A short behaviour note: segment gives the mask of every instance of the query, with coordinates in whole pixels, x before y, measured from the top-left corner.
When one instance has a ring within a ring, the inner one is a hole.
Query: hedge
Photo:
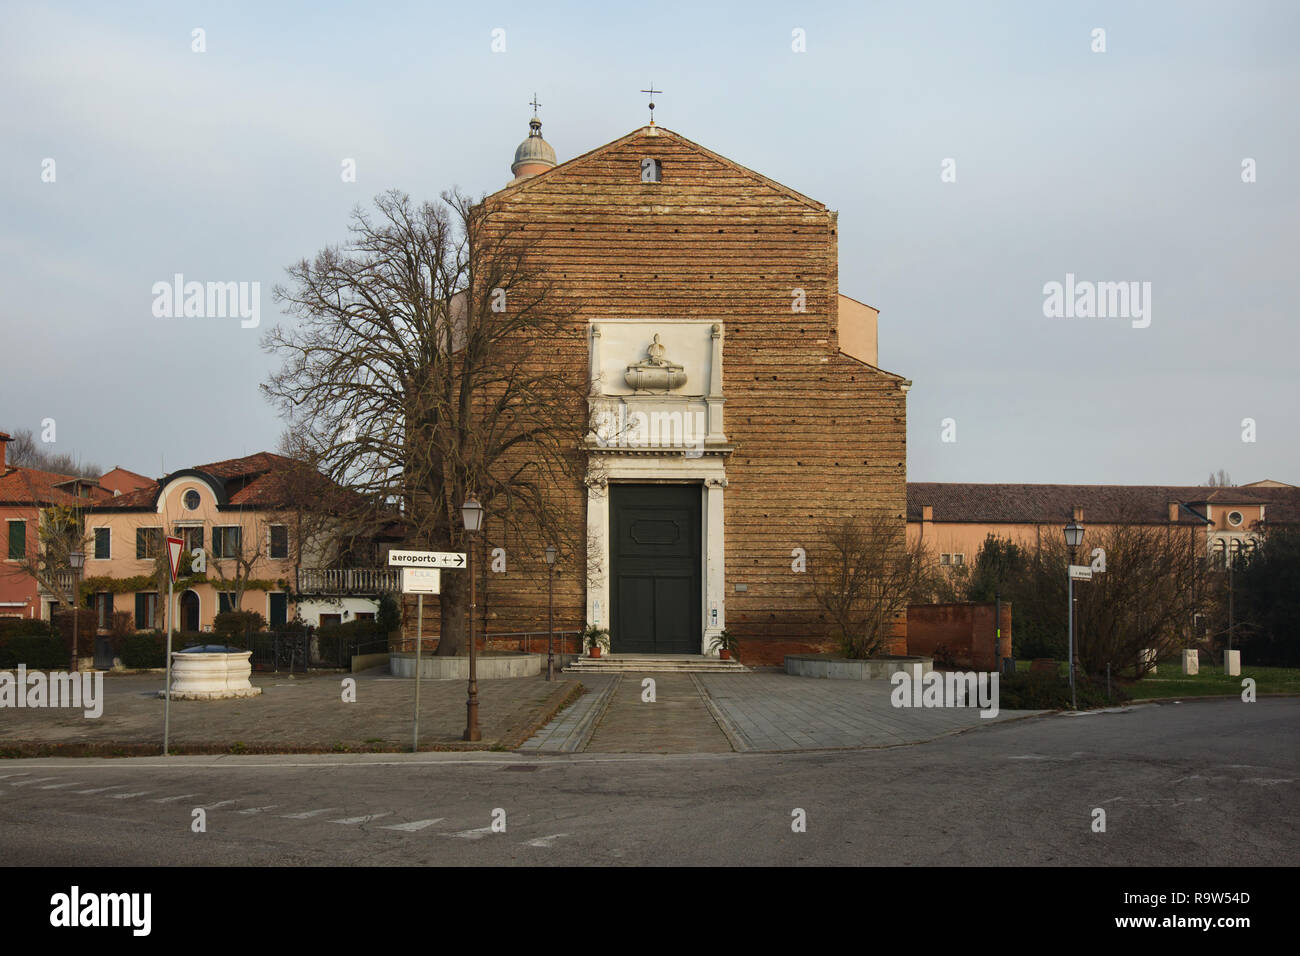
[[[1004,710],[1044,710],[1067,709],[1071,707],[1071,693],[1068,678],[1051,673],[1021,673],[1000,678],[998,699],[999,707]],[[1086,709],[1119,703],[1129,698],[1116,681],[1111,684],[1111,696],[1107,698],[1105,681],[1094,682],[1076,671],[1076,692],[1079,709]]]
[[[156,668],[166,667],[166,635],[158,632],[141,632],[127,637],[123,641],[120,656],[123,666],[131,669]]]
[[[31,669],[43,669],[66,670],[70,663],[68,648],[61,638],[31,634],[9,637],[0,648],[0,669],[13,669],[20,663]]]
[[[0,618],[0,645],[4,644],[10,638],[20,636],[36,636],[49,637],[53,633],[50,622],[38,619],[26,618]]]

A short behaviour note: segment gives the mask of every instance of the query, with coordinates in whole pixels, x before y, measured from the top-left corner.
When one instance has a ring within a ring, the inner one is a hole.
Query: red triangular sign
[[[168,536],[166,540],[171,578],[174,583],[177,578],[183,544],[182,538]]]

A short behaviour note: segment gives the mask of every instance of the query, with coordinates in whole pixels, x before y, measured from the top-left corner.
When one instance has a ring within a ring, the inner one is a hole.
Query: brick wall
[[[996,604],[990,603],[962,602],[945,604],[909,605],[907,617],[907,652],[914,655],[933,656],[936,648],[945,645],[960,667],[978,670],[995,670],[1001,657],[1011,657],[1011,606],[1008,601],[1001,604],[1001,641],[997,654],[994,653]]]

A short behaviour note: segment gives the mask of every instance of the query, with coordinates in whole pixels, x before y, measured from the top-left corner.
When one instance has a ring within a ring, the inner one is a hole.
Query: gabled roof
[[[29,504],[39,506],[60,505],[85,507],[95,502],[111,497],[111,492],[99,487],[95,480],[18,466],[7,466],[0,478],[0,503],[13,504]],[[72,492],[77,488],[89,486],[90,496],[75,496]]]
[[[108,491],[123,493],[150,486],[154,483],[154,479],[130,471],[119,466],[101,476],[99,484]]]
[[[506,186],[487,197],[485,201],[489,201],[525,190],[593,157],[617,148],[640,137],[652,136],[668,138],[718,162],[741,175],[746,176],[758,183],[819,211],[826,211],[827,207],[821,203],[701,145],[669,129],[657,125],[641,127],[619,138],[514,184]]]

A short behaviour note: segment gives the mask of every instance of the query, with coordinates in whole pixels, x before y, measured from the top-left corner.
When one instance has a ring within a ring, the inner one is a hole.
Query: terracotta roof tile
[[[85,505],[110,498],[112,493],[97,486],[94,479],[86,479],[75,476],[16,466],[8,466],[0,477],[0,503],[20,504],[69,505]],[[92,484],[91,497],[77,497],[70,493],[73,483],[80,481]]]
[[[1265,519],[1278,521],[1300,510],[1300,489],[1252,487],[1248,492],[1234,487],[1178,486],[1064,485],[954,483],[908,483],[908,519],[920,521],[924,505],[933,507],[933,520],[940,522],[1052,523],[1069,521],[1075,506],[1082,507],[1085,522],[1167,523],[1169,503],[1181,504],[1180,523],[1199,523],[1206,503],[1217,505],[1265,503]]]

